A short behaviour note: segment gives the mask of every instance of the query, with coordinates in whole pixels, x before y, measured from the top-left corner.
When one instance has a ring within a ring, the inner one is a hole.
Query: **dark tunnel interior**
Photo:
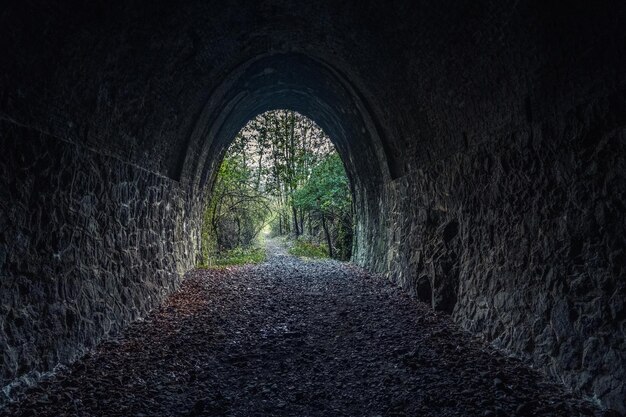
[[[185,274],[195,267],[199,251],[203,204],[226,147],[246,122],[266,110],[290,108],[312,118],[333,138],[352,184],[356,217],[353,263],[387,279],[434,310],[448,315],[463,329],[510,355],[521,359],[572,391],[618,413],[626,413],[626,186],[626,7],[619,2],[455,1],[269,1],[71,2],[10,1],[0,10],[0,328],[0,407],[23,386],[34,384],[60,364],[70,364],[106,338],[146,315],[179,287]]]

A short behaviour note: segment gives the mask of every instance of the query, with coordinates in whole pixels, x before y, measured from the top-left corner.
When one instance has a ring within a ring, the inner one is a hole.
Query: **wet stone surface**
[[[461,330],[446,317],[432,312],[391,284],[351,265],[332,261],[306,261],[288,255],[277,243],[268,243],[268,263],[219,270],[195,270],[188,275],[181,289],[145,319],[128,327],[122,335],[104,343],[66,371],[30,390],[24,399],[0,411],[0,416],[274,416],[402,416],[409,415],[432,416],[586,416],[601,415],[591,404],[574,398],[517,360],[506,358]]]

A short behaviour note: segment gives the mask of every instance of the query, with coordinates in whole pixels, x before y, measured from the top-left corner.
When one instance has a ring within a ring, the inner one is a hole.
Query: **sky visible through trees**
[[[262,230],[270,230],[273,236],[285,236],[296,239],[298,243],[319,249],[331,257],[345,260],[350,258],[352,246],[353,214],[350,188],[343,164],[330,139],[313,121],[296,112],[287,110],[276,110],[261,114],[249,122],[237,135],[224,157],[206,207],[203,231],[203,257],[206,264],[228,252],[253,247]]]

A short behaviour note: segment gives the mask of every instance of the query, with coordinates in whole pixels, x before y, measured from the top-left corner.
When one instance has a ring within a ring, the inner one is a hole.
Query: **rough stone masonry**
[[[193,267],[198,250],[201,206],[221,155],[236,131],[261,110],[290,107],[313,118],[333,137],[352,182],[357,218],[354,262],[382,273],[437,310],[448,312],[460,325],[516,356],[524,358],[579,394],[594,398],[603,405],[626,413],[626,251],[626,108],[625,7],[617,2],[571,2],[567,5],[532,1],[320,1],[316,2],[266,1],[113,2],[72,0],[59,4],[11,1],[0,13],[0,343],[0,385],[6,398],[11,389],[74,359],[106,336],[145,314],[179,285],[183,272]]]

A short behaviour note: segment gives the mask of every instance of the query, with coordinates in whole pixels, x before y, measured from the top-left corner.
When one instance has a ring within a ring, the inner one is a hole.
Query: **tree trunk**
[[[296,237],[300,236],[300,231],[298,221],[297,210],[292,204],[293,223],[294,229],[294,233]]]
[[[241,246],[241,225],[240,218],[238,217],[236,217],[237,231],[237,246]]]
[[[333,252],[332,243],[330,235],[324,214],[322,212],[321,218],[322,222],[322,226],[324,231],[327,242],[328,247],[329,255],[332,259],[333,255]]]

